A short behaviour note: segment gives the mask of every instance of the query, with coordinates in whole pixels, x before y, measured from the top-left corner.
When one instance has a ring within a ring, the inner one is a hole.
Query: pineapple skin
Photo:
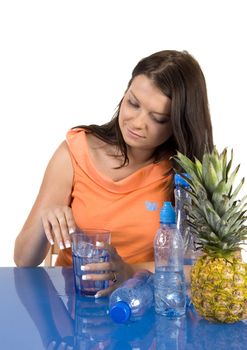
[[[247,264],[243,262],[241,258],[234,256],[228,258],[218,257],[212,257],[208,255],[204,255],[200,257],[192,268],[191,273],[191,287],[192,301],[199,314],[206,319],[214,322],[233,323],[247,318]]]

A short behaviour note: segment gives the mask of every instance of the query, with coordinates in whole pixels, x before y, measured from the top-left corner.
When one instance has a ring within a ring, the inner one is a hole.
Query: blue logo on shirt
[[[158,209],[158,206],[156,202],[145,201],[146,209],[150,211],[154,211]]]

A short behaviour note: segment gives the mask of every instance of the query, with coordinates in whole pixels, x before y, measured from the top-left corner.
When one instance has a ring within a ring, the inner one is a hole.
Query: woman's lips
[[[145,137],[141,135],[136,133],[137,132],[132,131],[131,129],[127,128],[127,131],[130,136],[136,138],[143,138]]]

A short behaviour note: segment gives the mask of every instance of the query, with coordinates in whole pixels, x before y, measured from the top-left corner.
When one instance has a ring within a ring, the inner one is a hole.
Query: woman
[[[111,293],[122,282],[131,276],[140,263],[145,263],[153,260],[153,237],[159,226],[159,209],[164,201],[173,200],[173,166],[170,158],[178,150],[191,158],[196,157],[200,160],[206,145],[211,150],[213,146],[212,130],[208,104],[206,86],[203,74],[196,60],[186,52],[167,50],[155,53],[141,60],[134,69],[126,91],[112,120],[104,125],[80,126],[69,131],[66,140],[56,150],[47,167],[39,193],[29,216],[16,240],[14,258],[17,266],[31,266],[40,264],[46,256],[50,244],[56,240],[60,248],[57,265],[71,265],[70,233],[77,227],[102,228],[110,230],[112,234],[112,243],[108,248],[111,258],[111,263],[85,265],[84,269],[88,271],[107,270],[104,274],[89,274],[88,279],[101,279],[110,280],[117,275],[117,281],[107,289],[96,294],[97,297]]]

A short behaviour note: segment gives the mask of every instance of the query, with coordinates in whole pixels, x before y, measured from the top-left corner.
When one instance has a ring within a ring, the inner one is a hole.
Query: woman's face
[[[124,140],[128,146],[152,151],[158,146],[170,138],[172,134],[172,129],[170,117],[171,103],[171,99],[169,98],[160,91],[149,78],[144,75],[138,75],[133,80],[129,88],[126,92],[121,104],[119,114],[119,124]]]

